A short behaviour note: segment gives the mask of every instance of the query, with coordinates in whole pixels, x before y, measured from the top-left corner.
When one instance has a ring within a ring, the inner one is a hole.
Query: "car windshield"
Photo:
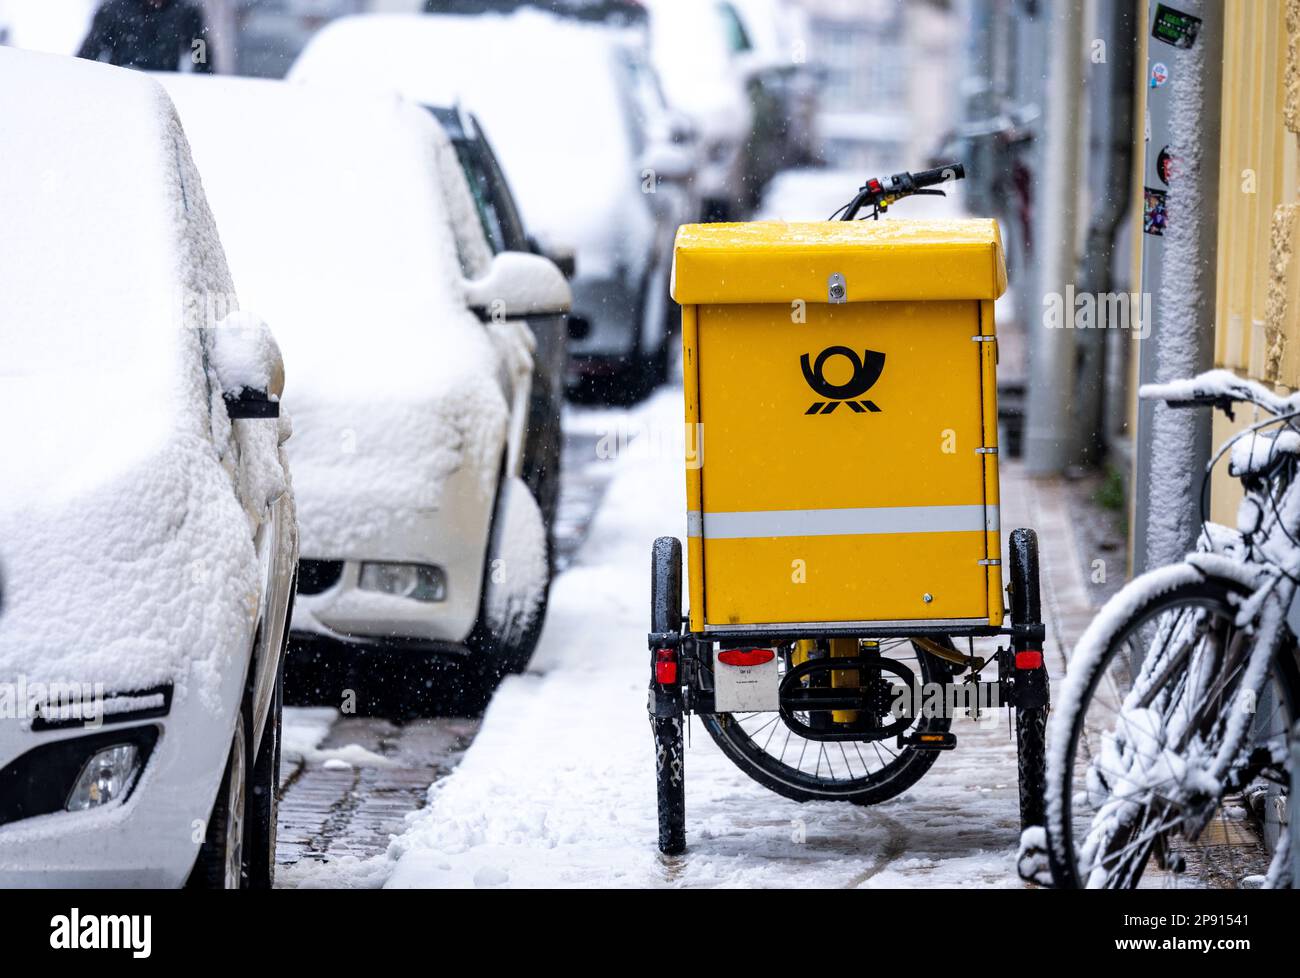
[[[480,164],[471,141],[461,138],[452,142],[468,184],[480,222],[494,252],[498,253],[507,250],[503,225],[490,190],[489,177]]]

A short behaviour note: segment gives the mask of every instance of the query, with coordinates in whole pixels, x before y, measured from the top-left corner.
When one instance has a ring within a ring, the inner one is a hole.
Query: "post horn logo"
[[[864,349],[861,360],[854,350],[844,346],[834,346],[824,349],[811,364],[809,354],[801,355],[801,365],[804,377],[810,388],[823,399],[815,402],[805,411],[806,415],[829,415],[842,403],[846,403],[854,413],[877,413],[882,410],[872,400],[861,400],[862,396],[876,383],[883,371],[886,354]],[[827,382],[823,375],[823,369],[828,359],[837,356],[846,358],[852,365],[853,375],[845,384],[836,385]]]

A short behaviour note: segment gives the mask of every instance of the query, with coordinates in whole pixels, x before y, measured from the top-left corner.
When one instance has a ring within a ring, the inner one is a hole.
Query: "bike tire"
[[[904,747],[878,771],[869,773],[864,777],[833,783],[802,771],[802,763],[796,770],[773,757],[744,731],[739,721],[729,713],[701,714],[702,724],[724,754],[753,780],[778,794],[798,802],[843,801],[859,805],[874,805],[898,796],[915,784],[937,762],[939,751]],[[916,647],[923,682],[944,682],[952,672],[944,661]],[[929,716],[918,719],[915,730],[928,733],[947,733],[951,726],[951,717]],[[951,639],[936,636],[935,640],[952,648]]]
[[[1073,815],[1075,756],[1090,702],[1097,694],[1098,687],[1130,635],[1144,623],[1157,620],[1160,614],[1180,606],[1205,606],[1221,613],[1237,608],[1251,590],[1236,581],[1209,576],[1188,563],[1158,569],[1133,581],[1113,598],[1106,608],[1127,609],[1125,614],[1109,614],[1103,608],[1077,646],[1061,691],[1061,705],[1052,717],[1048,739],[1046,828],[1049,862],[1055,887],[1073,889],[1105,882],[1097,878],[1083,879],[1079,872]],[[1271,672],[1291,707],[1293,720],[1300,700],[1300,676],[1297,672],[1294,643],[1282,641],[1275,653]],[[1126,883],[1135,887],[1151,858],[1151,853]]]
[[[680,711],[674,716],[652,715],[650,719],[655,752],[658,848],[665,855],[677,855],[685,850],[686,840],[683,718]],[[659,537],[653,544],[651,563],[651,632],[658,634],[678,632],[681,628],[682,584],[682,549],[680,541],[673,537]],[[652,698],[654,693],[652,676]]]
[[[1022,833],[1026,828],[1044,825],[1045,813],[1044,795],[1046,786],[1046,735],[1049,706],[1046,702],[1043,706],[1017,707],[1015,711],[1020,819]],[[1009,541],[1012,622],[1018,626],[1036,626],[1042,623],[1037,534],[1031,529],[1019,528],[1010,532]]]

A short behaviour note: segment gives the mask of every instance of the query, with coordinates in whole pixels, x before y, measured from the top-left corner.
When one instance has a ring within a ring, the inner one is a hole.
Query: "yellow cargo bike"
[[[999,519],[994,301],[1007,286],[998,228],[990,220],[862,222],[898,200],[963,174],[957,166],[869,181],[834,220],[818,223],[767,222],[683,226],[676,239],[672,291],[682,310],[686,423],[688,615],[682,616],[682,547],[677,537],[658,538],[652,556],[650,713],[656,752],[660,850],[669,855],[685,849],[683,722],[694,713],[729,759],[766,787],[792,799],[879,803],[911,787],[956,740],[950,728],[954,706],[1015,709],[1022,824],[1041,824],[1048,681],[1043,665],[1036,536],[1026,528],[1010,533],[1008,583],[1004,590]],[[976,656],[975,638],[1007,637],[993,652]]]

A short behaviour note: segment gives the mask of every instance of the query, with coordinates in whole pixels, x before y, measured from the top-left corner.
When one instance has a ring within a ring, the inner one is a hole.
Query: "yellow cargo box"
[[[756,223],[683,226],[675,242],[672,295],[682,307],[686,420],[692,435],[687,467],[690,629],[713,633],[886,626],[999,627],[1002,623],[997,457],[996,352],[993,303],[1007,285],[998,226],[990,220],[888,222]]]

